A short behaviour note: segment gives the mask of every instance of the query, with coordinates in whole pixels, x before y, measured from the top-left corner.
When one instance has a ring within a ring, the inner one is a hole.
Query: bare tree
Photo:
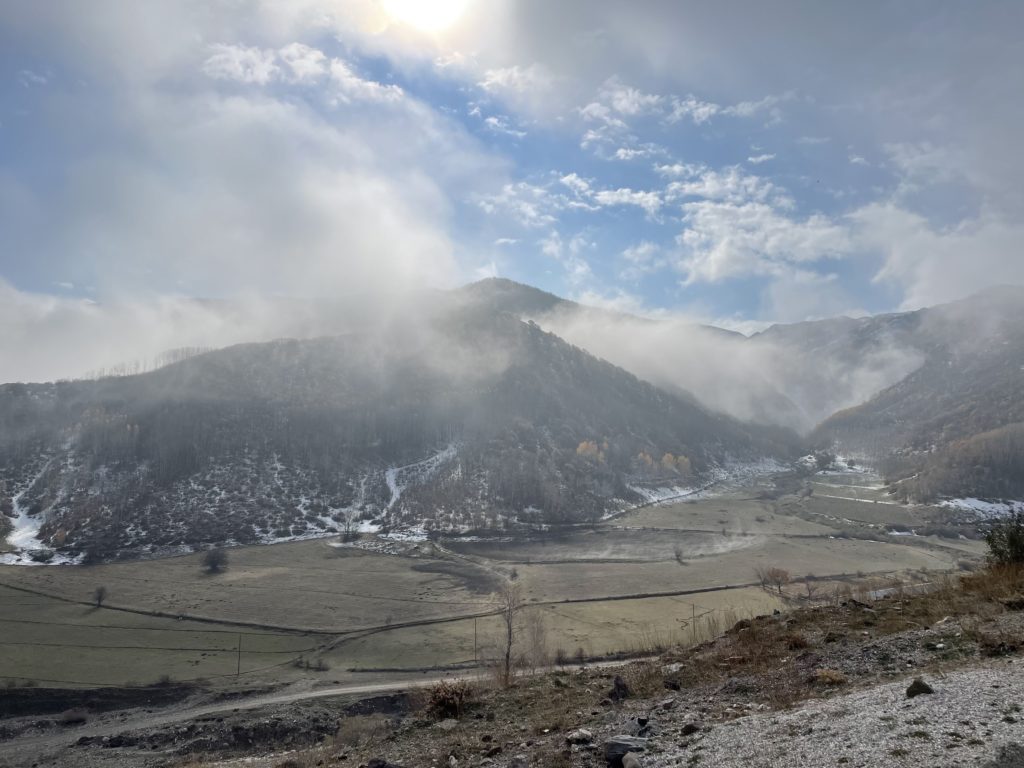
[[[97,609],[101,607],[107,595],[107,588],[103,585],[96,587],[93,595],[93,599]]]
[[[496,600],[505,631],[504,646],[504,652],[500,672],[502,684],[506,686],[510,685],[513,673],[513,647],[515,642],[516,626],[516,618],[522,607],[522,592],[519,584],[511,581],[506,581],[496,596]]]
[[[782,588],[791,581],[790,573],[783,569],[777,567],[773,567],[768,569],[766,573],[767,583],[776,588],[779,594],[782,595]]]
[[[221,572],[227,565],[228,559],[227,552],[222,548],[218,547],[214,547],[206,551],[202,562],[207,572],[212,574]]]
[[[818,591],[820,586],[817,582],[817,578],[814,574],[810,573],[804,577],[803,581],[806,591],[808,600],[810,601],[814,600],[815,596]]]

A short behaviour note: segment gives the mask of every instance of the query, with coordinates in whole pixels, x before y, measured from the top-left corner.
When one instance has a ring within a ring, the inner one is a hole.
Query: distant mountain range
[[[584,522],[645,499],[653,488],[696,487],[745,462],[787,462],[811,448],[827,448],[875,460],[904,498],[932,499],[939,495],[1023,496],[1024,289],[1005,289],[917,312],[774,326],[751,337],[683,321],[649,320],[580,305],[508,280],[486,280],[455,291],[425,294],[416,301],[375,314],[371,301],[333,309],[350,333],[242,345],[197,354],[149,373],[53,384],[10,384],[0,387],[0,526],[14,527],[22,547],[55,550],[68,557],[101,558],[225,542],[250,543],[364,528],[469,530]]]

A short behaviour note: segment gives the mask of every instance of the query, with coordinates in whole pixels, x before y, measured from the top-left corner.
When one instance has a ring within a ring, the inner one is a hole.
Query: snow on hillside
[[[973,515],[976,519],[987,520],[996,519],[1007,516],[1012,512],[1024,512],[1024,501],[987,501],[972,497],[947,499],[940,502],[938,505]]]

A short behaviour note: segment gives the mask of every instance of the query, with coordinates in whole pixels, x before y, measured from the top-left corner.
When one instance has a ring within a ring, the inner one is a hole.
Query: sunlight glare
[[[449,27],[459,19],[469,4],[469,0],[383,0],[383,7],[392,19],[409,25],[425,32],[438,32]]]

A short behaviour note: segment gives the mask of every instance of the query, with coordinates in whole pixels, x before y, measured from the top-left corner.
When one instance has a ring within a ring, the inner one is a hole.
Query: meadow
[[[546,658],[640,653],[673,644],[690,642],[741,617],[765,613],[802,599],[806,586],[795,582],[781,595],[758,585],[757,570],[785,568],[795,581],[813,573],[818,597],[865,582],[923,581],[982,556],[984,544],[966,539],[883,535],[889,525],[910,526],[941,521],[942,509],[892,506],[866,483],[824,478],[811,495],[768,498],[756,488],[635,510],[601,524],[528,537],[401,543],[365,539],[356,547],[325,539],[230,549],[228,566],[222,573],[206,573],[199,554],[90,566],[0,567],[0,681],[12,685],[118,685],[201,679],[216,685],[271,683],[312,676],[323,681],[375,680],[437,668],[469,667],[492,655],[499,627],[492,594],[504,579],[515,579],[523,595],[521,651],[540,645]],[[92,604],[97,586],[107,589],[102,608]]]

